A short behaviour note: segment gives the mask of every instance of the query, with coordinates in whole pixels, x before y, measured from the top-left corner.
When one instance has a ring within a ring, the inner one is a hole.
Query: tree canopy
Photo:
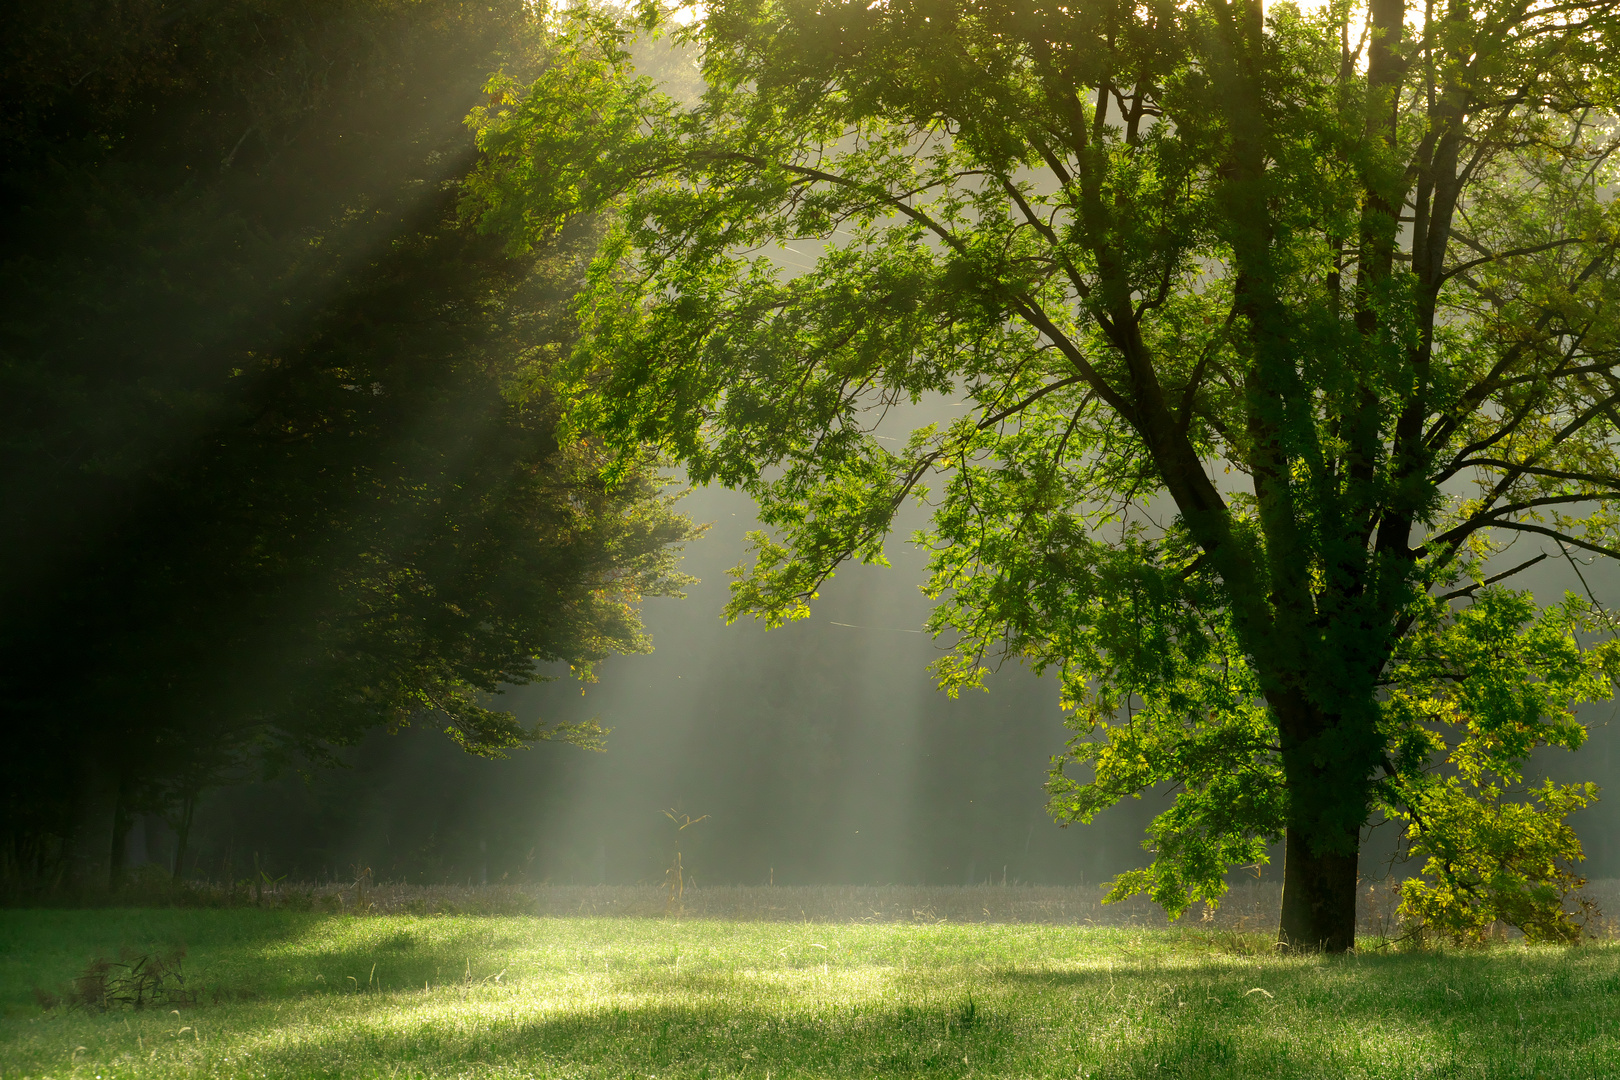
[[[1361,829],[1380,813],[1403,821],[1426,872],[1406,888],[1407,913],[1461,939],[1500,918],[1554,940],[1578,932],[1563,903],[1580,849],[1563,816],[1597,794],[1589,785],[1524,785],[1533,748],[1582,744],[1574,704],[1608,695],[1620,663],[1605,611],[1587,594],[1539,607],[1511,578],[1546,558],[1619,558],[1614,205],[1617,9],[1611,2],[1332,3],[1320,8],[1231,0],[1192,3],[716,0],[682,29],[648,8],[641,29],[663,27],[701,56],[702,100],[683,104],[634,72],[624,45],[637,28],[576,10],[572,46],[537,78],[499,78],[473,119],[484,158],[467,188],[466,212],[520,253],[543,244],[577,214],[611,210],[614,222],[578,303],[583,333],[563,376],[574,430],[599,432],[624,449],[651,442],[684,463],[692,477],[750,491],[768,528],[735,585],[730,614],[797,619],[842,560],[879,561],[898,506],[915,497],[931,507],[933,628],[951,648],[938,673],[953,692],[1009,657],[1059,673],[1077,735],[1051,782],[1053,814],[1081,822],[1117,799],[1170,783],[1179,793],[1150,833],[1151,865],[1116,882],[1116,893],[1146,890],[1173,914],[1223,894],[1225,872],[1286,838],[1281,938],[1298,948],[1351,946]],[[904,430],[906,417],[951,407],[952,419]]]
[[[585,222],[542,255],[513,258],[456,222],[457,181],[473,161],[462,119],[492,65],[539,71],[549,49],[543,28],[523,3],[305,3],[300,0],[244,0],[195,8],[162,3],[14,5],[5,16],[6,243],[0,263],[0,504],[0,705],[8,719],[1,879],[18,888],[57,878],[76,832],[106,859],[109,809],[113,876],[133,813],[169,813],[183,834],[198,790],[262,769],[322,763],[375,727],[434,721],[471,752],[493,755],[540,737],[596,744],[600,728],[538,725],[499,708],[500,689],[649,647],[635,611],[641,596],[679,590],[674,550],[692,534],[646,455],[617,456],[627,483],[604,483],[600,442],[559,432],[556,400],[523,382],[573,339],[566,303],[600,232]]]

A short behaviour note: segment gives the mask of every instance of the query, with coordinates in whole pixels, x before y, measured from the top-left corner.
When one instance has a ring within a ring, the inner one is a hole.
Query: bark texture
[[[1317,854],[1298,830],[1290,830],[1286,837],[1283,894],[1278,942],[1292,951],[1345,953],[1355,945],[1358,854]]]

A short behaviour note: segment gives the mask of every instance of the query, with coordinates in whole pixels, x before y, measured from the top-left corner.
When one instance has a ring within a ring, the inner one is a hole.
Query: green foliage
[[[623,446],[656,443],[701,482],[719,481],[755,496],[765,525],[728,609],[776,624],[799,617],[843,559],[880,563],[894,512],[909,497],[929,505],[935,630],[952,650],[938,674],[953,693],[1007,660],[1059,672],[1078,740],[1053,780],[1054,812],[1067,821],[1158,785],[1176,785],[1177,804],[1153,826],[1154,865],[1120,880],[1177,910],[1221,894],[1223,870],[1286,832],[1297,866],[1282,925],[1291,942],[1349,947],[1359,832],[1377,812],[1417,813],[1444,761],[1520,762],[1533,744],[1579,745],[1566,712],[1612,672],[1579,679],[1490,652],[1466,702],[1412,652],[1450,618],[1474,628],[1481,588],[1553,555],[1620,556],[1616,439],[1614,133],[1603,117],[1620,107],[1605,58],[1620,18],[1607,4],[1328,5],[1000,5],[722,0],[676,36],[702,57],[702,103],[683,104],[631,70],[625,28],[579,14],[566,59],[535,82],[497,81],[497,100],[471,118],[484,154],[463,211],[517,250],[552,234],[569,215],[611,209],[614,223],[577,304],[583,335],[565,372],[571,424]],[[1531,925],[1557,923],[1528,863],[1499,858],[1539,900]],[[1384,707],[1397,669],[1410,699],[1453,704],[1412,713]],[[1514,538],[1547,544],[1543,554],[1494,574]],[[1461,780],[1487,817],[1506,789]],[[1430,723],[1492,733],[1427,741]]]
[[[544,250],[515,257],[456,223],[454,205],[472,154],[460,122],[493,64],[540,71],[549,48],[540,16],[523,3],[236,0],[211,6],[26,4],[7,9],[5,246],[0,255],[0,494],[8,510],[0,526],[0,698],[19,735],[6,757],[0,878],[53,877],[77,820],[115,788],[121,823],[136,811],[190,813],[197,790],[247,774],[323,762],[376,727],[432,722],[471,752],[494,755],[543,737],[599,745],[597,725],[540,725],[500,708],[499,691],[569,669],[585,680],[605,657],[649,648],[636,612],[642,596],[680,591],[674,548],[694,533],[666,493],[655,457],[559,430],[559,404],[541,378],[574,338],[566,304],[601,231],[582,222]]]
[[[1076,737],[1066,755],[1054,760],[1050,809],[1059,820],[1084,822],[1124,797],[1136,797],[1172,776],[1185,785],[1182,794],[1150,827],[1148,845],[1157,854],[1151,866],[1119,877],[1109,899],[1144,891],[1176,918],[1194,901],[1220,902],[1229,866],[1266,861],[1266,842],[1275,841],[1285,827],[1286,785],[1273,750],[1274,727],[1261,702],[1259,687],[1228,623],[1200,616],[1198,599],[1180,575],[1145,572],[1139,552],[1099,549],[1093,577],[1069,571],[1028,582],[1030,592],[1061,590],[1063,601],[1083,602],[1093,609],[1049,622],[1082,630],[1073,639],[1042,643],[1042,656],[1061,662]],[[1078,782],[1065,770],[1089,767],[1091,776]],[[975,602],[958,593],[951,603]]]
[[[1436,933],[1457,944],[1482,944],[1497,921],[1520,929],[1531,942],[1577,943],[1584,932],[1564,906],[1569,895],[1587,883],[1568,867],[1582,858],[1579,841],[1564,819],[1596,797],[1595,784],[1555,785],[1551,780],[1528,792],[1524,801],[1506,802],[1497,786],[1473,787],[1453,777],[1432,784],[1406,807],[1404,815],[1415,822],[1409,833],[1415,854],[1427,857],[1422,876],[1403,883],[1400,913],[1420,933]]]
[[[1565,907],[1566,896],[1586,884],[1571,868],[1583,858],[1579,841],[1564,818],[1598,797],[1595,784],[1544,784],[1524,791],[1522,771],[1533,749],[1541,745],[1578,749],[1586,734],[1571,712],[1573,703],[1609,699],[1620,660],[1620,642],[1582,649],[1576,639],[1597,629],[1594,609],[1577,595],[1539,611],[1530,597],[1497,588],[1486,588],[1467,609],[1453,613],[1437,602],[1403,643],[1391,672],[1383,719],[1393,753],[1408,759],[1384,806],[1387,814],[1408,821],[1413,854],[1426,859],[1423,875],[1402,885],[1402,913],[1423,931],[1441,934],[1458,943],[1481,943],[1496,920],[1518,928],[1532,941],[1577,941],[1582,931]]]

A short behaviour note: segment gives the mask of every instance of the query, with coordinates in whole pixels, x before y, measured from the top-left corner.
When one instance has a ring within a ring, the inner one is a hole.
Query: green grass
[[[838,924],[487,917],[336,916],[253,910],[0,911],[0,1076],[126,1077],[235,1076],[631,1077],[988,1076],[1033,1077],[1620,1077],[1620,948],[1607,945],[1565,950],[1500,947],[1489,952],[1287,959],[1267,955],[1260,940],[1184,931],[985,924]],[[178,1012],[41,1010],[30,989],[60,989],[95,956],[163,948],[184,941],[187,973],[203,985],[203,1004]]]

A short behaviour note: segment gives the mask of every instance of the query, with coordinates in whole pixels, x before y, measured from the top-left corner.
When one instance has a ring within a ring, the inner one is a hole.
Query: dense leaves
[[[112,812],[115,875],[122,830],[134,811],[170,812],[183,835],[199,789],[254,771],[320,761],[373,728],[429,720],[474,753],[496,754],[539,737],[597,743],[595,726],[547,727],[499,708],[500,689],[648,647],[634,609],[641,596],[679,589],[672,548],[692,532],[663,493],[652,459],[558,431],[557,405],[529,377],[567,349],[575,331],[565,306],[598,233],[579,225],[544,252],[515,258],[456,224],[457,182],[472,160],[461,120],[492,65],[542,71],[548,56],[544,30],[524,4],[245,1],[221,5],[21,5],[7,13],[8,241],[0,268],[0,398],[4,566],[0,578],[0,694],[12,734],[4,771],[9,874],[56,873],[66,836],[97,844],[97,816]],[[612,486],[600,478],[610,459],[624,478]]]
[[[1610,660],[1582,660],[1576,625],[1492,609],[1492,627],[1531,627],[1599,676],[1578,679],[1492,654],[1492,679],[1523,689],[1510,737],[1497,689],[1457,695],[1411,651],[1427,640],[1462,665],[1473,605],[1511,603],[1479,588],[1551,555],[1616,557],[1615,229],[1610,54],[1620,19],[1613,3],[1293,6],[1211,0],[1182,5],[720,0],[685,30],[708,84],[700,105],[684,106],[629,69],[625,27],[582,14],[571,58],[534,83],[508,78],[474,120],[484,154],[467,211],[520,251],[580,212],[612,206],[616,224],[591,272],[570,382],[575,424],[626,444],[653,439],[693,473],[750,491],[771,529],[735,589],[732,613],[795,619],[843,558],[878,561],[896,508],[910,495],[932,506],[934,627],[954,648],[940,675],[954,691],[1009,657],[1057,670],[1076,713],[1078,778],[1055,778],[1053,811],[1066,820],[1159,784],[1179,785],[1176,806],[1153,827],[1153,864],[1118,887],[1149,890],[1171,910],[1221,895],[1226,868],[1286,836],[1284,939],[1308,947],[1351,944],[1360,830],[1380,811],[1410,816],[1423,850],[1441,853],[1434,823],[1534,902],[1493,908],[1536,934],[1561,925],[1545,888],[1579,849],[1558,824],[1572,797],[1515,803],[1549,842],[1515,855],[1439,803],[1449,791],[1497,821],[1531,746],[1572,745],[1570,703],[1609,693]],[[1471,862],[1457,850],[1430,868],[1460,897]],[[1503,782],[1479,782],[1459,770],[1483,754]],[[1543,553],[1498,558],[1518,538]]]
[[[1496,920],[1521,928],[1531,940],[1576,941],[1581,931],[1564,901],[1585,882],[1571,867],[1580,857],[1580,844],[1564,818],[1597,797],[1595,784],[1545,782],[1526,791],[1522,771],[1532,749],[1540,745],[1578,749],[1587,734],[1571,712],[1570,703],[1607,697],[1620,668],[1620,642],[1582,650],[1575,642],[1599,629],[1589,603],[1573,595],[1540,611],[1527,596],[1492,587],[1478,592],[1475,603],[1454,614],[1436,602],[1401,646],[1391,666],[1383,722],[1397,767],[1390,769],[1382,806],[1391,817],[1407,820],[1413,853],[1425,859],[1424,877],[1404,883],[1402,911],[1418,925],[1458,942],[1482,942]],[[1444,771],[1423,768],[1435,759],[1445,761]]]

